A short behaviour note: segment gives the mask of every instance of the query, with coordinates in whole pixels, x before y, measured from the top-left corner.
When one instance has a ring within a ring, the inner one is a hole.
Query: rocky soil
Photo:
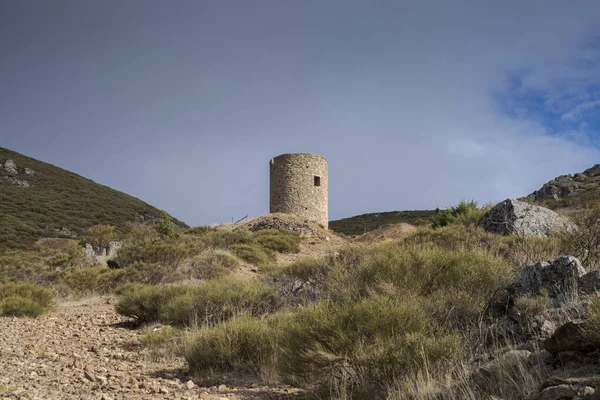
[[[104,300],[96,299],[75,303],[63,303],[54,311],[37,319],[0,318],[0,398],[17,399],[203,399],[211,400],[226,399],[290,399],[295,397],[294,391],[248,384],[231,387],[226,384],[203,388],[200,382],[187,374],[185,360],[180,358],[155,361],[137,340],[142,331],[130,329],[123,318],[114,312],[114,307]]]

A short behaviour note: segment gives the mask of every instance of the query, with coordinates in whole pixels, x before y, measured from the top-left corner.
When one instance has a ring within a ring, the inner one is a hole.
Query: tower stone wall
[[[328,161],[323,157],[306,153],[295,153],[293,154],[284,154],[271,159],[270,164],[270,212],[293,214],[321,224],[328,228]]]

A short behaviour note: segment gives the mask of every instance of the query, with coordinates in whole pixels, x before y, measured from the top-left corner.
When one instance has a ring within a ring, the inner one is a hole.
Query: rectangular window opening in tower
[[[314,175],[314,186],[321,186],[321,177],[317,175]]]

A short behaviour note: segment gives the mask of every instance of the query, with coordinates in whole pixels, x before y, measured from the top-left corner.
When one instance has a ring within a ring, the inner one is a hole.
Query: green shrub
[[[275,311],[280,306],[275,290],[258,282],[243,282],[235,280],[221,280],[208,282],[202,285],[194,287],[183,294],[173,298],[164,305],[160,314],[161,321],[174,325],[212,325],[226,320],[243,313],[256,316]]]
[[[298,260],[288,265],[275,270],[272,272],[274,284],[278,291],[284,298],[293,303],[308,301],[313,301],[326,295],[327,291],[328,280],[331,268],[330,262],[326,259],[322,258],[318,258],[312,259],[308,258]]]
[[[176,238],[180,235],[176,232],[175,226],[172,222],[172,218],[164,211],[161,211],[161,217],[158,223],[156,223],[154,227],[159,236],[164,239],[169,238]]]
[[[120,314],[134,319],[140,323],[158,321],[160,313],[165,305],[173,299],[184,294],[190,290],[190,286],[172,286],[168,285],[156,286],[151,286],[140,284],[128,284],[118,289],[122,294],[115,307],[116,311]]]
[[[180,279],[180,275],[176,273],[179,267],[179,264],[164,265],[159,263],[143,262],[137,261],[129,265],[124,269],[131,273],[132,277],[132,281],[145,284],[152,285],[171,283]]]
[[[240,244],[247,244],[249,245],[254,243],[255,239],[251,233],[246,231],[238,230],[240,231],[216,230],[217,229],[206,232],[203,236],[208,242],[210,246],[217,248],[226,249],[232,248],[232,246]]]
[[[245,261],[251,264],[255,265],[260,266],[268,263],[274,259],[273,254],[259,246],[246,244],[236,244],[231,246],[231,250],[236,256]]]
[[[262,230],[255,233],[256,241],[265,248],[282,253],[298,253],[300,249],[299,247],[301,240],[300,235],[299,235],[288,230],[283,230],[270,229],[266,230]]]
[[[379,397],[401,377],[437,363],[457,354],[459,350],[458,337],[436,335],[434,326],[415,301],[397,301],[384,297],[375,297],[347,304],[324,302],[302,309],[295,314],[294,322],[286,326],[281,335],[280,369],[289,383],[326,391],[336,388],[350,397]]]
[[[7,252],[0,257],[0,274],[5,276],[12,280],[23,282],[36,283],[40,284],[46,282],[50,271],[48,267],[41,256],[35,252],[29,251],[14,250]]]
[[[236,371],[251,372],[261,376],[263,380],[274,381],[277,374],[276,369],[277,339],[281,330],[281,320],[278,316],[260,319],[247,315],[242,315],[234,318],[226,322],[210,328],[203,329],[191,338],[185,352],[185,357],[191,372],[198,375],[211,376],[216,372],[225,372]]]
[[[105,248],[108,246],[109,242],[116,239],[116,230],[114,226],[108,225],[96,225],[89,227],[86,231],[83,241],[89,243],[95,248]]]
[[[209,250],[191,259],[189,267],[189,276],[196,279],[215,279],[223,276],[227,274],[231,271],[240,266],[241,263],[239,259],[228,251],[216,249],[217,250]]]
[[[32,300],[25,298],[16,296],[14,297],[7,297],[0,302],[0,306],[1,314],[5,316],[14,316],[21,317],[25,316],[30,317],[37,317],[43,314],[47,311],[42,305]]]
[[[61,296],[73,296],[77,297],[112,293],[114,289],[130,280],[132,275],[129,271],[119,270],[113,270],[106,267],[89,267],[87,268],[73,268],[58,272],[54,276],[54,280],[53,285]]]
[[[506,262],[482,250],[465,251],[461,250],[450,250],[434,245],[404,243],[399,241],[385,244],[355,249],[333,264],[327,283],[330,297],[338,301],[357,300],[376,294],[386,295],[398,299],[410,297],[420,298],[426,304],[431,307],[436,317],[443,321],[454,316],[464,318],[476,319],[485,306],[491,294],[507,285],[515,275]],[[455,301],[448,301],[448,306],[444,306],[448,299],[446,295],[452,296]],[[462,299],[457,299],[454,293],[461,293]],[[467,308],[457,309],[453,307],[459,304]],[[457,317],[456,322],[462,320]]]
[[[472,200],[470,201],[461,200],[457,205],[434,215],[432,225],[434,228],[443,227],[455,223],[459,223],[463,225],[476,225],[481,216],[486,212],[478,208],[478,203]]]
[[[49,290],[33,284],[6,283],[0,286],[0,307],[2,315],[21,316],[27,316],[36,317],[54,308],[55,306],[55,299],[53,293]]]
[[[162,239],[154,237],[149,237],[133,242],[127,243],[124,247],[119,250],[117,260],[119,264],[125,267],[129,266],[137,262],[142,263],[155,264],[159,264],[165,267],[165,269],[175,270],[185,259],[195,254],[197,254],[202,250],[192,241],[184,238],[176,239]]]

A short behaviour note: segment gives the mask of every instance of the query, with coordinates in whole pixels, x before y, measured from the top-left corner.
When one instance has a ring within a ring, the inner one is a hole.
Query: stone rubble
[[[230,400],[243,399],[292,399],[295,395],[289,394],[283,389],[269,388],[262,386],[227,387],[222,385],[212,389],[195,384],[195,378],[187,374],[185,361],[181,358],[155,361],[137,340],[141,332],[117,325],[125,321],[104,301],[88,301],[77,304],[62,304],[57,310],[36,319],[4,317],[0,319],[0,398],[36,400],[41,399],[198,399],[215,400],[221,398]]]

